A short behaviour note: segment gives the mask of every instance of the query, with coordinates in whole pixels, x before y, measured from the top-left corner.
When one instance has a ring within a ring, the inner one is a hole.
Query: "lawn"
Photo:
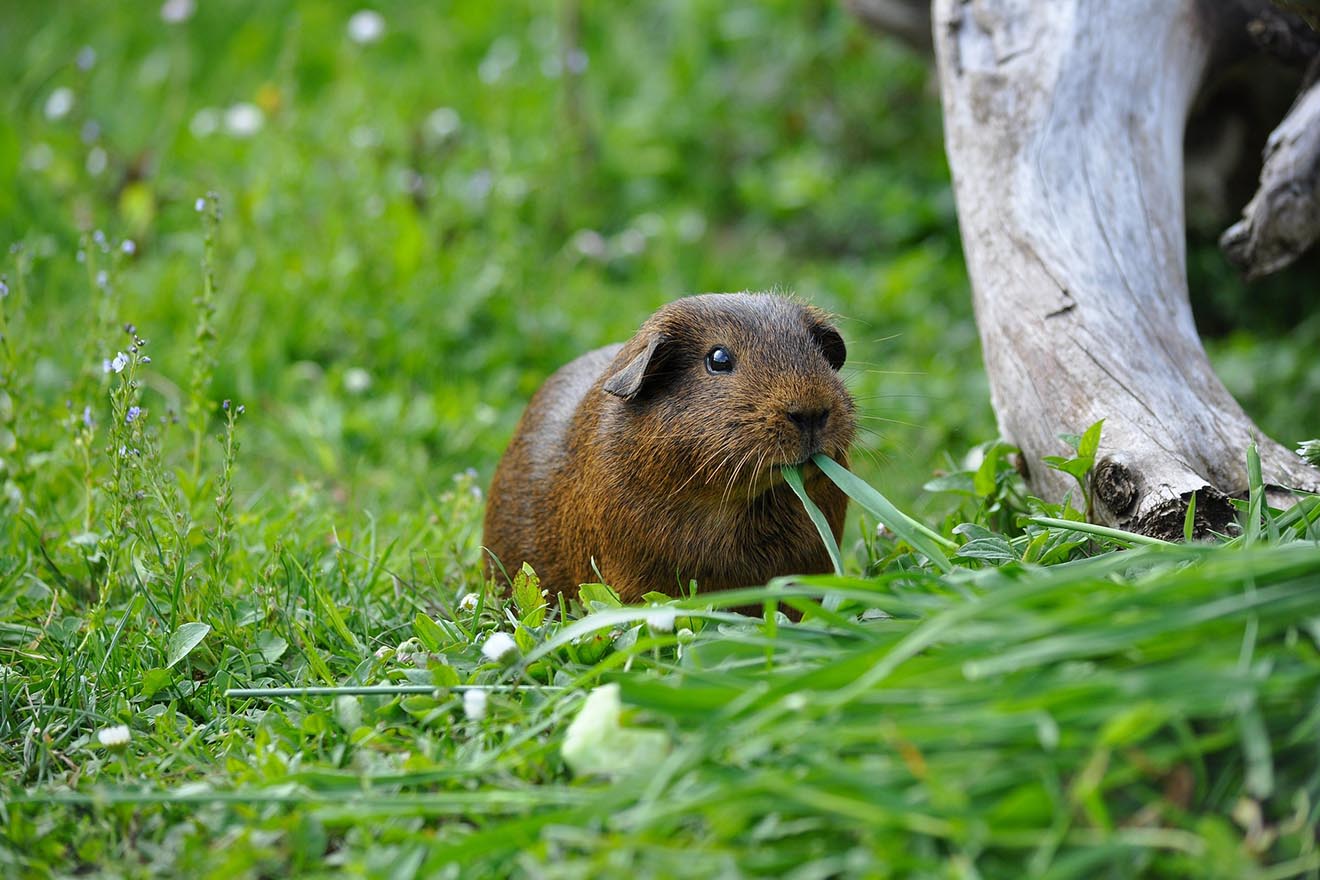
[[[1078,531],[1076,510],[1030,500],[995,434],[943,155],[936,88],[924,59],[864,31],[837,2],[386,4],[167,1],[162,5],[9,3],[0,17],[0,374],[0,868],[6,876],[523,876],[1320,877],[1320,555],[1314,502],[1278,514],[1244,502],[1241,533],[1186,547]],[[843,548],[844,573],[642,608],[621,608],[603,587],[546,608],[533,585],[511,598],[485,588],[479,552],[484,487],[528,397],[553,369],[587,349],[626,338],[658,305],[687,292],[786,289],[836,314],[850,351],[845,376],[863,417],[853,470],[946,543],[904,539],[903,521],[855,504]],[[1198,317],[1225,332],[1207,342],[1225,380],[1267,431],[1291,445],[1320,433],[1320,315],[1301,276],[1248,293],[1206,241],[1191,241]],[[730,609],[781,601],[806,612],[804,622],[743,617]],[[230,689],[385,687],[413,692],[229,695]]]

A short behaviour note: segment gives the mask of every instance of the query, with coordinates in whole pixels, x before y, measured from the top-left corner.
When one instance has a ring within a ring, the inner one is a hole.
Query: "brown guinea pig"
[[[854,403],[838,375],[847,355],[844,341],[823,312],[776,295],[739,293],[692,296],[666,305],[648,319],[630,341],[589,352],[556,371],[532,398],[496,471],[484,523],[484,548],[512,576],[526,560],[549,590],[576,596],[579,585],[604,580],[629,602],[652,590],[677,596],[693,578],[702,592],[763,584],[779,574],[830,572],[831,562],[811,521],[779,470],[782,466],[806,464],[819,451],[845,465],[855,430]],[[847,497],[812,464],[803,469],[809,495],[825,514],[837,540],[844,524]],[[492,573],[504,582],[499,565],[491,563]]]

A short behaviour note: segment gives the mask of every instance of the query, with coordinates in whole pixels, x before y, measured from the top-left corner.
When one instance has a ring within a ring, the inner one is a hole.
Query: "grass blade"
[[[829,554],[836,575],[843,575],[843,568],[839,548],[829,524],[824,514],[810,498],[805,489],[799,468],[795,466],[785,466],[781,470],[786,482],[798,497],[812,522],[815,526]]]
[[[1127,547],[1139,545],[1152,546],[1177,546],[1173,543],[1154,537],[1084,522],[1037,516],[1031,516],[1026,519],[1037,525],[1074,531],[1109,540]]]
[[[955,568],[941,548],[956,549],[956,543],[940,535],[923,524],[903,513],[877,490],[825,455],[817,454],[812,459],[830,479],[844,492],[874,515],[901,539],[926,556],[942,571],[947,572]]]

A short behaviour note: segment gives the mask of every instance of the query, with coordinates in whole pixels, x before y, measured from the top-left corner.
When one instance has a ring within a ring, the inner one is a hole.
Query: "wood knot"
[[[1097,496],[1116,517],[1128,516],[1137,500],[1138,490],[1136,478],[1126,466],[1112,459],[1106,458],[1096,465],[1093,474],[1093,487]]]

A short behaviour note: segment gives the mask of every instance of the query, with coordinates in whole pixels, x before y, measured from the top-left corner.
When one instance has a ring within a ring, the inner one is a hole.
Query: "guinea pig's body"
[[[484,526],[484,546],[511,576],[526,560],[549,589],[575,595],[580,584],[604,580],[629,602],[652,590],[676,595],[694,578],[702,592],[762,584],[779,574],[829,572],[830,560],[812,523],[780,473],[781,466],[803,464],[809,494],[825,514],[837,540],[843,527],[847,497],[807,461],[820,451],[845,464],[855,429],[854,404],[836,373],[846,357],[844,343],[821,311],[769,294],[710,294],[677,300],[652,315],[629,342],[589,352],[558,370],[533,397],[494,475]]]

